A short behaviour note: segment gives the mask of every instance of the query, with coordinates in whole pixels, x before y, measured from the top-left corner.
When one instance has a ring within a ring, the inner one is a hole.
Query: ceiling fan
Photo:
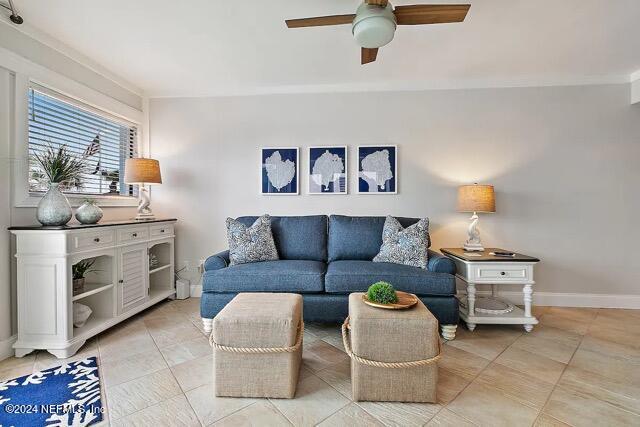
[[[355,14],[336,15],[288,20],[285,21],[288,28],[294,28],[351,24],[353,36],[361,47],[361,64],[366,64],[375,61],[379,48],[389,43],[393,38],[397,25],[413,25],[463,22],[470,7],[470,4],[422,5],[393,6],[386,0],[366,0],[357,9]]]

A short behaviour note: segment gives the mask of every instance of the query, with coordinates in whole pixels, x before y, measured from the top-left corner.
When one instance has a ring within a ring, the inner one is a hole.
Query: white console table
[[[10,232],[16,235],[18,327],[18,337],[14,346],[16,357],[22,357],[37,349],[45,349],[58,358],[69,358],[90,338],[138,312],[175,294],[174,269],[174,218],[144,222],[128,221],[108,222],[91,225],[78,224],[61,227],[10,227]],[[96,271],[86,276],[86,284],[80,292],[74,294],[72,284],[72,266],[82,260],[95,259],[93,267]],[[73,302],[79,302],[92,308],[92,314],[84,325],[78,328],[73,325]],[[150,268],[149,263],[150,254],[154,254],[158,264]]]
[[[528,333],[539,321],[531,314],[534,281],[533,276],[534,267],[540,259],[516,253],[513,257],[499,257],[490,254],[496,251],[505,251],[498,248],[487,248],[483,251],[467,253],[463,248],[442,248],[441,252],[456,263],[456,277],[466,283],[467,291],[466,297],[460,297],[460,316],[467,324],[468,330],[473,331],[477,324],[521,324]],[[507,309],[494,311],[490,309],[482,310],[476,308],[476,285],[491,285],[492,291],[492,298],[498,302],[502,302],[497,296],[497,286],[502,285],[521,285],[523,290],[523,300],[524,310],[507,302],[502,303]]]

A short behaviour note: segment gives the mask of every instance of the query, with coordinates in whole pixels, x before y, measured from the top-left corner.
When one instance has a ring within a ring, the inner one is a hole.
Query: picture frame
[[[299,147],[262,147],[260,150],[260,166],[261,170],[260,177],[260,193],[263,195],[300,195],[299,166]]]
[[[358,163],[358,194],[366,194],[385,195],[398,193],[398,169],[397,164],[398,152],[397,145],[360,145],[357,147]]]
[[[308,149],[308,159],[307,190],[308,194],[335,195],[344,195],[348,194],[348,151],[347,146],[310,146]]]

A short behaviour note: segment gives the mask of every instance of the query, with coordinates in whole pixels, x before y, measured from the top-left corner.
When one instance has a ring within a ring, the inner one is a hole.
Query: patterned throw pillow
[[[234,265],[262,261],[278,260],[279,258],[271,230],[270,219],[269,215],[263,215],[256,220],[250,228],[240,222],[232,218],[227,218],[226,223],[229,248],[230,265]]]
[[[429,219],[425,218],[421,219],[416,223],[404,229],[398,220],[392,216],[387,216],[384,225],[382,238],[383,242],[379,252],[373,259],[374,262],[386,262],[400,264],[417,267],[427,269],[429,238]]]

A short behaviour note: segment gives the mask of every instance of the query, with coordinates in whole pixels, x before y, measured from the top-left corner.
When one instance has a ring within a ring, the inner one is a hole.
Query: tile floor
[[[541,323],[528,335],[519,327],[479,325],[473,334],[460,325],[456,340],[446,343],[439,368],[438,404],[413,404],[352,402],[350,397],[349,360],[342,348],[338,325],[308,324],[305,334],[304,361],[296,398],[292,400],[217,398],[213,396],[211,350],[201,328],[197,299],[163,303],[140,314],[87,343],[73,359],[95,355],[99,358],[108,417],[112,426],[146,425],[223,426],[257,425],[262,426],[320,425],[325,426],[463,426],[467,425],[508,426],[589,426],[640,425],[640,310],[620,310],[536,307],[535,312]],[[0,381],[62,363],[45,352],[38,352],[19,359],[12,358],[0,362]]]

